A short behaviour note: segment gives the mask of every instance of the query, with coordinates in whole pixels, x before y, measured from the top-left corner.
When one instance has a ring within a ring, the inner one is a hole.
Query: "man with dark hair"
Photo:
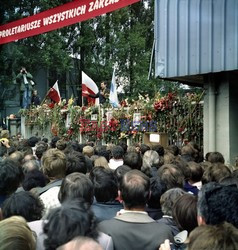
[[[90,179],[92,180],[94,187],[94,193],[96,201],[92,204],[92,209],[95,214],[96,217],[99,222],[105,220],[107,220],[113,218],[122,207],[122,206],[119,201],[116,200],[116,199],[118,195],[118,189],[116,180],[112,170],[103,168],[104,167],[96,167],[91,171],[90,175]]]
[[[215,183],[214,181],[203,186],[198,194],[198,224],[201,225],[206,224],[213,225],[217,225],[223,222],[228,222],[232,224],[238,229],[238,190],[236,186],[224,186],[220,184]]]
[[[155,177],[150,178],[150,186],[151,194],[149,199],[147,203],[147,207],[146,210],[150,217],[154,219],[155,220],[162,218],[163,214],[161,209],[160,200],[162,194],[166,191],[166,187],[165,183],[162,182],[158,176],[153,176]]]
[[[164,156],[164,147],[162,145],[158,144],[156,146],[155,144],[152,148],[152,150],[156,151],[159,155],[160,156]]]
[[[144,155],[145,152],[151,149],[147,144],[141,144],[140,149],[141,154]]]
[[[132,170],[129,166],[125,165],[122,165],[118,167],[114,172],[115,177],[117,182],[118,188],[120,184],[125,173],[130,172],[128,171]]]
[[[87,173],[87,166],[85,158],[83,154],[79,152],[73,151],[72,152],[66,155],[66,175],[76,172],[82,173],[85,174]]]
[[[113,170],[114,170],[118,167],[122,165],[123,165],[123,159],[124,151],[122,147],[120,146],[114,146],[112,149],[112,157],[109,162],[109,167]]]
[[[220,163],[224,164],[225,162],[225,160],[223,156],[220,152],[210,152],[209,156],[208,157],[208,161],[212,163]]]
[[[119,147],[120,145],[123,149],[124,151],[124,155],[127,151],[127,146],[128,148],[127,143],[123,142],[125,141],[120,141],[118,145]]]
[[[160,178],[165,184],[167,188],[167,190],[173,188],[180,187],[178,188],[183,188],[184,184],[184,176],[182,172],[176,165],[172,164],[166,164],[161,167],[160,167],[158,171],[158,175]]]
[[[24,176],[21,167],[17,163],[9,159],[5,159],[1,161],[0,162],[0,206],[1,208],[2,204],[8,196],[15,192],[19,186]]]
[[[17,215],[22,216],[25,220],[29,222],[41,219],[44,207],[39,198],[35,196],[30,192],[26,191],[22,191],[17,193],[12,194],[9,198],[4,201],[2,208],[2,214],[4,219]]]
[[[140,170],[142,165],[142,158],[140,154],[141,153],[132,152],[128,152],[130,153],[125,154],[124,159],[124,165],[126,165],[132,168],[132,169],[136,169]]]
[[[119,196],[123,201],[124,209],[119,212],[117,216],[110,220],[101,222],[99,225],[99,230],[110,235],[113,239],[115,250],[124,249],[151,250],[158,249],[159,245],[166,239],[173,239],[168,227],[165,225],[161,225],[154,221],[145,211],[146,204],[149,198],[150,192],[150,179],[144,174],[137,170],[131,170],[124,175],[120,187]]]
[[[84,201],[91,205],[93,201],[94,190],[93,189],[93,184],[89,178],[85,175],[81,173],[71,173],[64,178],[60,189],[58,197],[60,202],[62,203],[67,200],[72,199],[70,200],[80,199],[84,199]]]

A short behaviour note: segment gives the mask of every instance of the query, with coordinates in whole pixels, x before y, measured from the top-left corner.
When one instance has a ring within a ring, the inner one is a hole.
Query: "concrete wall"
[[[238,90],[235,81],[236,78],[235,73],[229,72],[216,75],[210,75],[207,79],[207,84],[205,85],[206,93],[204,101],[204,155],[208,152],[215,151],[221,152],[224,156],[225,160],[227,164],[234,164],[235,158],[238,154],[238,145],[237,147],[238,139]]]

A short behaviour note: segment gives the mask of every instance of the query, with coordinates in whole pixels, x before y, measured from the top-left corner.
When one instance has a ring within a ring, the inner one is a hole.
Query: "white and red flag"
[[[88,103],[88,104],[99,105],[99,98],[94,98],[90,97],[90,95],[94,95],[98,94],[99,90],[98,87],[94,81],[87,75],[82,71],[82,95],[83,97],[87,97]]]
[[[48,96],[52,99],[50,100],[52,100],[57,103],[60,103],[61,102],[61,98],[58,85],[58,79],[53,86],[52,89],[51,87],[47,95]]]

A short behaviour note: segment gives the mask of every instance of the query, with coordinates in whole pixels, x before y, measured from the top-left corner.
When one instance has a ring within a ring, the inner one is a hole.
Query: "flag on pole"
[[[88,95],[83,92],[87,92],[92,95],[96,95],[99,91],[98,87],[94,81],[87,75],[82,71],[82,95],[83,97],[87,97],[88,103],[91,104],[95,105],[99,105],[99,98],[93,98]]]
[[[118,99],[117,91],[117,87],[115,79],[115,67],[114,67],[112,79],[111,84],[110,90],[109,101],[111,105],[115,108],[120,106]]]
[[[58,85],[58,79],[53,86],[52,89],[51,87],[47,95],[48,96],[52,99],[50,100],[52,100],[57,103],[60,103],[61,102],[61,98]]]

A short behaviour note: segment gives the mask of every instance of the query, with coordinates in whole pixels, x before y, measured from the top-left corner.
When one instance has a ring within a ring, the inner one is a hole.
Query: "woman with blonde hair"
[[[35,250],[36,248],[36,241],[35,237],[33,233],[28,226],[24,218],[23,218],[19,216],[13,216],[9,218],[1,221],[0,222],[0,250]]]
[[[106,158],[102,156],[98,157],[97,159],[95,159],[94,163],[94,167],[103,167],[109,169],[109,167],[108,162]]]

